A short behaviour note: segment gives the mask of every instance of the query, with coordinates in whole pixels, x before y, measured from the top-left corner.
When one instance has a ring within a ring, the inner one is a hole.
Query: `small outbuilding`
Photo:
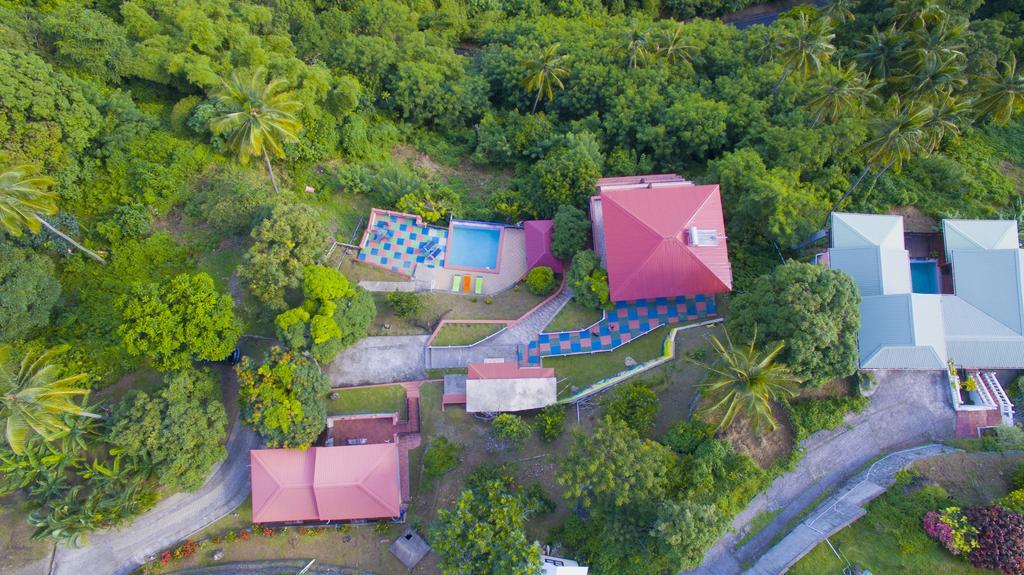
[[[426,542],[417,532],[408,527],[389,547],[389,551],[404,565],[409,569],[413,568],[430,552],[430,547]]]
[[[539,409],[557,402],[557,394],[555,372],[554,368],[532,367],[521,367],[515,362],[496,361],[469,364],[465,387],[467,412],[514,412]]]
[[[556,274],[564,271],[564,263],[555,257],[552,252],[553,220],[530,220],[523,222],[527,263],[527,269],[543,266],[550,267]]]

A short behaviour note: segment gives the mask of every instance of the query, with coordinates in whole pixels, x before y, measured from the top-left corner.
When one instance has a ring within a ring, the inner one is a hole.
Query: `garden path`
[[[882,494],[895,483],[897,473],[918,459],[962,450],[939,444],[930,444],[889,454],[849,480],[832,496],[827,499],[778,543],[769,549],[744,575],[773,575],[784,572],[824,540],[865,515],[867,503]]]
[[[202,487],[194,493],[178,493],[160,501],[154,508],[123,528],[89,535],[88,544],[76,550],[58,546],[51,571],[46,562],[30,567],[25,573],[63,575],[100,574],[127,575],[143,564],[148,557],[170,547],[228,514],[238,507],[250,494],[249,451],[258,446],[257,435],[234,418],[226,445],[228,457],[215,468]],[[232,373],[227,379],[224,399],[226,404],[237,403],[237,380]]]
[[[874,458],[884,453],[917,445],[952,438],[955,430],[955,413],[951,407],[944,372],[890,371],[877,373],[879,384],[870,404],[862,413],[848,417],[846,425],[833,430],[816,433],[802,444],[805,454],[795,469],[778,477],[767,490],[758,495],[732,522],[732,531],[724,536],[708,551],[701,566],[689,572],[693,575],[736,575],[742,572],[742,565],[760,558],[767,552],[776,536],[784,534],[788,525],[825,493],[831,490]],[[737,550],[736,545],[756,515],[773,510],[780,510],[771,522]]]

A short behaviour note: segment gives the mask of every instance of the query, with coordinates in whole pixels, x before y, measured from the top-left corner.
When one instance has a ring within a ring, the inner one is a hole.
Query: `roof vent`
[[[688,229],[688,244],[692,246],[701,247],[713,247],[718,245],[719,239],[717,230],[711,229],[700,229],[696,227],[692,227]]]

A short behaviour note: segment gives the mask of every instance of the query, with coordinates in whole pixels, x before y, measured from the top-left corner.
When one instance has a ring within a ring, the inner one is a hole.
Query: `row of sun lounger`
[[[469,275],[455,275],[452,279],[451,292],[457,292],[482,294],[484,285],[484,280],[482,276],[475,276],[475,282],[473,276]]]

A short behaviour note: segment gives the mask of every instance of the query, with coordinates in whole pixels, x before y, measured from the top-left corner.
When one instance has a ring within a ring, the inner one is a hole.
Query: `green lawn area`
[[[604,378],[626,370],[625,357],[632,357],[638,364],[661,355],[664,339],[671,326],[662,326],[627,344],[613,351],[596,353],[543,358],[543,366],[555,368],[560,384],[560,395],[564,396],[572,393],[571,387],[582,389]]]
[[[423,302],[423,311],[415,318],[399,318],[385,301],[386,293],[374,293],[378,313],[370,329],[370,335],[413,335],[430,333],[441,319],[458,320],[515,320],[543,301],[543,297],[531,295],[521,284],[515,288],[506,291],[493,297],[490,304],[485,297],[438,292],[428,292],[420,294]]]
[[[239,238],[237,242],[232,240],[231,245],[215,249],[203,257],[198,263],[198,270],[207,273],[213,278],[218,290],[227,292],[229,279],[232,273],[243,261],[244,256],[251,241],[247,238]]]
[[[399,385],[344,389],[336,390],[339,399],[327,401],[327,415],[348,415],[399,412],[403,419],[407,417],[406,396],[405,389]]]
[[[588,327],[598,321],[602,318],[602,311],[584,307],[571,300],[569,302],[543,330],[548,333],[564,331],[572,331]]]
[[[487,337],[496,333],[506,326],[503,324],[481,324],[477,323],[469,324],[453,324],[449,323],[444,325],[438,333],[431,345],[436,346],[458,346],[471,345]]]

